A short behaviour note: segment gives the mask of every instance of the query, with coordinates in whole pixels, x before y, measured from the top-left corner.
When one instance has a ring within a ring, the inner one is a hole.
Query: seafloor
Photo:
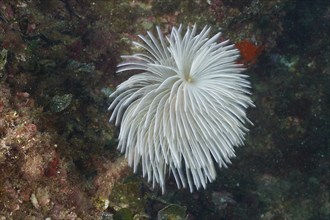
[[[234,220],[238,219],[287,220],[326,220],[330,218],[329,184],[330,105],[330,5],[328,0],[209,0],[103,0],[90,1],[84,0],[0,0],[0,219],[91,219],[114,220],[145,219]],[[245,146],[236,149],[237,156],[227,168],[218,169],[218,178],[204,190],[191,193],[186,189],[177,190],[172,177],[167,178],[167,192],[163,196],[159,188],[154,189],[138,174],[133,175],[125,160],[116,149],[117,130],[108,121],[111,113],[106,110],[110,102],[108,97],[119,83],[127,79],[127,75],[117,76],[115,72],[121,54],[132,53],[131,40],[137,40],[137,35],[153,29],[158,25],[167,33],[174,26],[179,24],[190,25],[195,23],[200,27],[207,25],[215,32],[221,28],[223,40],[228,38],[240,49],[242,56],[240,61],[246,65],[252,86],[252,97],[256,107],[248,110],[248,116],[255,125],[250,126]]]

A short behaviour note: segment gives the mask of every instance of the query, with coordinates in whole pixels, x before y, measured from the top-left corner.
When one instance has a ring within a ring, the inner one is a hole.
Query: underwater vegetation
[[[328,108],[330,101],[329,35],[330,13],[328,1],[318,0],[241,0],[180,1],[166,0],[115,0],[101,1],[67,0],[31,1],[25,0],[1,0],[0,5],[0,219],[242,219],[330,219],[329,188],[329,135],[330,116]],[[206,186],[191,193],[189,189],[178,189],[174,176],[163,177],[167,192],[163,195],[158,184],[153,188],[143,177],[142,166],[138,166],[136,175],[132,173],[124,156],[117,151],[119,130],[107,121],[112,113],[106,110],[112,101],[107,97],[116,91],[116,86],[133,76],[138,77],[138,71],[117,74],[117,65],[122,62],[121,54],[134,54],[142,50],[132,45],[132,41],[141,42],[137,36],[148,31],[157,37],[156,25],[160,27],[164,36],[171,36],[172,29],[180,24],[184,27],[197,25],[196,34],[200,33],[204,26],[211,27],[209,37],[221,32],[221,36],[213,43],[218,44],[227,39],[240,51],[239,64],[244,65],[251,84],[251,99],[256,107],[246,109],[246,115],[254,124],[245,135],[244,147],[235,148],[236,158],[232,158],[228,168],[215,168],[217,178]]]

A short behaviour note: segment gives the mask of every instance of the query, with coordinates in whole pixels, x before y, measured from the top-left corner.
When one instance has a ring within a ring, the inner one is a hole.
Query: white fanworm
[[[179,188],[188,186],[192,192],[194,188],[206,187],[207,182],[212,182],[216,177],[215,162],[221,167],[230,162],[230,158],[235,156],[234,147],[243,144],[245,134],[248,130],[245,126],[246,122],[251,123],[246,115],[246,108],[254,105],[250,97],[250,85],[246,75],[242,73],[244,67],[236,62],[240,52],[228,41],[218,42],[221,32],[209,38],[210,27],[204,27],[198,34],[196,24],[192,28],[188,27],[183,35],[182,26],[173,28],[169,36],[164,36],[157,26],[157,36],[147,31],[147,36],[139,35],[143,43],[134,42],[135,45],[141,47],[145,52],[123,56],[124,62],[118,65],[118,73],[134,70],[141,71],[119,85],[114,93],[110,97],[114,99],[108,110],[112,110],[111,120],[120,128],[118,148],[124,152],[129,164],[136,171],[141,163],[143,176],[153,183],[161,186],[163,194],[165,190],[166,174],[172,173]]]

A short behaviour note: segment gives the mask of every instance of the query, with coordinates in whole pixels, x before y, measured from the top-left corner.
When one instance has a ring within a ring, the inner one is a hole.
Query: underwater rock
[[[131,210],[127,208],[123,208],[121,209],[117,212],[116,213],[114,216],[114,220],[133,220],[133,214]]]
[[[95,69],[95,67],[93,63],[81,63],[77,61],[73,60],[70,60],[68,63],[68,64],[67,68],[72,71],[76,73],[89,73],[94,71]]]
[[[70,104],[72,100],[72,94],[64,94],[66,95],[58,96],[60,95],[56,95],[51,99],[50,106],[50,110],[55,113],[61,112],[62,111],[66,109]]]
[[[174,220],[182,220],[186,219],[186,207],[181,206],[172,204],[167,206],[166,207],[159,211],[157,216],[157,220],[169,220],[167,219]]]

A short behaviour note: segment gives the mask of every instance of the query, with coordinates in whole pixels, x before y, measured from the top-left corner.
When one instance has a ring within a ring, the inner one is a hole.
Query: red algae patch
[[[241,62],[244,64],[255,64],[262,51],[264,47],[263,45],[257,45],[248,41],[249,40],[244,40],[235,44],[236,48],[239,49],[239,50],[241,54]]]

